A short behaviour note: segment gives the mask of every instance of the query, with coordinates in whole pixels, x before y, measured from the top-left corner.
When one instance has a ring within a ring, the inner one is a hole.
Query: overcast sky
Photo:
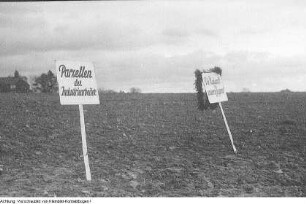
[[[93,61],[99,88],[128,91],[130,87],[139,87],[144,92],[194,92],[194,69],[207,69],[219,65],[223,70],[223,79],[227,91],[241,91],[244,87],[254,91],[277,91],[288,88],[294,91],[306,91],[306,1],[302,0],[247,0],[217,0],[212,1],[132,1],[56,2],[0,3],[0,76],[12,75],[15,69],[25,76],[38,75],[49,70],[55,71],[55,60]]]

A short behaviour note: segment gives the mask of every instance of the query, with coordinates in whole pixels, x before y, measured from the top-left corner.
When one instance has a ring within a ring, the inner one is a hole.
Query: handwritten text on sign
[[[91,62],[82,62],[60,61],[56,61],[56,67],[57,77],[59,88],[60,101],[62,105],[66,105],[89,104],[99,104],[99,98],[95,76],[94,68]]]
[[[220,75],[212,72],[213,73],[203,73],[202,77],[204,86],[207,93],[208,99],[210,103],[216,103],[224,101],[228,101],[228,99],[225,91],[224,86],[222,82],[221,77]]]

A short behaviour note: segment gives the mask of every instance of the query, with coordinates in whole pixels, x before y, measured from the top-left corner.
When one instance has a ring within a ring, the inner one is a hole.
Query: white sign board
[[[217,103],[225,101],[228,101],[227,94],[226,94],[224,86],[222,82],[221,77],[219,74],[212,72],[208,73],[203,73],[202,75],[204,87],[207,93],[208,99],[210,103]]]
[[[70,105],[91,104],[100,104],[98,92],[93,64],[90,62],[85,62],[63,61],[56,61],[56,70],[58,83],[59,87],[60,103],[63,105]]]

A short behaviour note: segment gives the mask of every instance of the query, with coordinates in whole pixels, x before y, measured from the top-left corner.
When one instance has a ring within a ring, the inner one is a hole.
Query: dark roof
[[[13,85],[17,84],[18,81],[23,79],[19,78],[13,77],[0,77],[0,84],[4,84]]]

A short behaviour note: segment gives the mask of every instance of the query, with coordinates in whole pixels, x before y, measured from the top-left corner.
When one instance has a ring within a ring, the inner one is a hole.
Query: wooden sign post
[[[228,125],[227,121],[221,102],[225,101],[229,101],[228,100],[223,83],[222,82],[221,77],[219,74],[212,72],[206,73],[208,72],[204,72],[203,74],[202,72],[203,83],[210,103],[218,103],[220,107],[226,128],[228,132],[233,149],[236,154],[237,152],[236,147],[235,147],[230,129]]]
[[[83,105],[81,104],[79,105],[80,119],[81,132],[82,140],[82,145],[84,161],[85,165],[86,179],[89,181],[91,181],[91,175],[89,163],[87,148],[86,135],[85,125],[83,109]]]
[[[82,142],[83,155],[85,167],[86,177],[87,181],[91,181],[91,175],[88,154],[87,150],[86,133],[84,117],[83,104],[100,104],[99,98],[95,76],[94,68],[91,62],[82,62],[60,61],[56,61],[56,68],[59,91],[60,101],[61,105],[79,105],[80,119]]]
[[[222,114],[226,127],[230,138],[233,149],[236,154],[237,152],[237,151],[233,141],[232,135],[229,127],[227,121],[226,117],[223,110],[221,102],[219,102],[219,104]]]

